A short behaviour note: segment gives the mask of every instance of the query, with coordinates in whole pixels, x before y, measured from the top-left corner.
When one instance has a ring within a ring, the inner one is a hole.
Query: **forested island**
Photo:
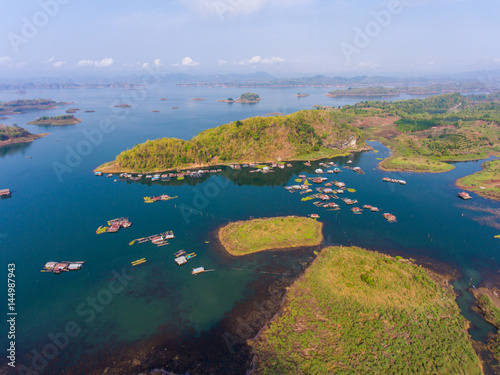
[[[30,110],[44,110],[57,108],[58,105],[66,105],[71,103],[61,102],[56,102],[50,99],[33,99],[29,100],[25,99],[20,99],[7,102],[0,102],[0,116],[7,115],[18,114],[25,111]]]
[[[343,113],[334,111],[325,111],[307,110],[284,116],[256,117],[234,122],[203,131],[189,141],[172,138],[164,138],[137,145],[133,149],[122,152],[115,161],[100,166],[98,170],[113,173],[121,171],[157,171],[225,164],[236,162],[267,162],[280,160],[305,159],[314,159],[342,155],[354,150],[367,149],[361,131],[349,125]]]
[[[12,144],[21,143],[28,143],[33,141],[39,138],[46,136],[48,134],[33,134],[21,127],[16,124],[11,126],[5,125],[0,125],[0,147]]]
[[[265,375],[300,373],[317,374],[345,373],[374,374],[483,374],[482,369],[467,332],[468,322],[461,314],[452,288],[445,279],[400,257],[393,257],[353,247],[333,247],[323,249],[314,262],[298,280],[288,289],[282,313],[276,316],[253,343],[255,358],[255,373]]]
[[[26,123],[29,125],[40,125],[51,126],[72,125],[77,124],[81,122],[81,119],[76,118],[72,115],[61,115],[57,116],[44,116],[40,117],[33,121]]]

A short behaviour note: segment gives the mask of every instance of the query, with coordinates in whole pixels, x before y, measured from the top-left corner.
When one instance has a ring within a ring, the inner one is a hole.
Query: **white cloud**
[[[54,55],[53,57],[49,58],[46,62],[47,63],[52,63],[55,59]]]
[[[186,57],[182,59],[181,65],[184,66],[190,66],[190,67],[199,65],[199,63],[194,61],[189,57]]]
[[[80,60],[77,64],[77,66],[83,67],[87,66],[104,67],[108,67],[112,65],[113,63],[113,59],[111,58],[104,58],[101,60]]]
[[[183,3],[189,7],[197,10],[204,14],[213,15],[217,15],[222,18],[225,16],[246,15],[254,13],[267,6],[281,7],[285,7],[289,8],[291,6],[303,4],[311,2],[313,0],[182,0]]]
[[[227,61],[221,59],[220,61],[219,59],[218,65],[221,66],[227,64]]]
[[[358,65],[358,67],[363,68],[375,68],[379,66],[378,64],[371,61],[369,62],[360,62]]]
[[[0,64],[7,63],[11,61],[11,58],[8,56],[2,56],[4,57],[0,57]]]
[[[261,56],[255,56],[249,59],[240,61],[239,64],[242,65],[266,64],[283,63],[285,60],[279,57],[265,58],[261,58]]]
[[[66,64],[68,62],[64,61],[55,61],[57,62],[53,62],[52,64],[54,68],[59,68]]]
[[[156,59],[153,61],[155,66],[158,67],[162,65],[161,62],[161,60],[160,59]]]
[[[149,63],[143,63],[142,66],[142,68],[146,69],[149,68]]]

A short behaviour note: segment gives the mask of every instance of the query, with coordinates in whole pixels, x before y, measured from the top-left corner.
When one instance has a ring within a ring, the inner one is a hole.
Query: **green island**
[[[103,164],[96,169],[107,173],[157,171],[164,171],[185,168],[196,168],[214,165],[249,162],[270,162],[278,160],[305,160],[347,155],[354,150],[367,150],[361,131],[349,125],[345,114],[340,111],[328,111],[306,110],[284,116],[262,117],[250,118],[203,131],[189,141],[172,138],[163,138],[153,141],[148,141],[118,155],[115,161]]]
[[[482,369],[467,332],[468,322],[460,313],[453,290],[444,279],[400,257],[392,257],[354,247],[331,247],[323,249],[314,262],[298,280],[288,289],[281,315],[276,316],[252,344],[256,355],[255,374],[263,374],[389,374],[482,374]]]
[[[258,103],[261,99],[258,94],[254,93],[248,92],[240,95],[240,97],[235,101],[238,103],[245,103],[247,104]]]
[[[485,288],[473,289],[474,296],[476,297],[477,305],[485,320],[500,330],[500,300],[496,295],[500,295],[500,291],[496,288],[492,290]],[[488,336],[487,347],[497,361],[500,362],[500,334],[498,330],[496,333],[490,333]],[[500,371],[500,363],[493,367],[495,371]]]
[[[235,256],[240,256],[262,251],[310,246],[316,246],[322,243],[323,239],[322,230],[322,223],[310,218],[291,216],[289,217],[283,217],[256,219],[245,221],[233,222],[219,229],[218,235],[220,241],[228,253]]]
[[[72,115],[61,115],[57,116],[52,116],[54,117],[44,116],[40,117],[33,121],[26,123],[29,125],[40,125],[51,126],[72,125],[77,124],[81,122],[81,119],[76,118]]]
[[[28,110],[45,110],[50,109],[57,108],[58,105],[66,105],[71,103],[62,102],[58,103],[50,99],[20,99],[7,102],[0,102],[0,116],[7,115],[18,114]]]
[[[482,163],[482,170],[471,175],[461,178],[456,181],[456,185],[464,189],[472,191],[484,197],[493,199],[500,200],[500,159],[490,161]]]
[[[45,136],[49,134],[33,134],[21,127],[16,124],[11,126],[5,125],[0,125],[0,147],[18,143],[28,143]]]

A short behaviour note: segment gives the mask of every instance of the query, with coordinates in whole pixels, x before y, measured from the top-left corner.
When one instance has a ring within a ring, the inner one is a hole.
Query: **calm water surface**
[[[0,102],[19,98],[47,98],[75,103],[57,109],[13,115],[2,123],[23,125],[41,115],[60,115],[69,107],[82,108],[74,115],[83,120],[79,125],[60,127],[26,126],[31,132],[51,134],[30,144],[16,145],[0,149],[0,188],[10,188],[14,197],[0,201],[0,260],[6,277],[8,263],[16,263],[17,361],[30,366],[31,350],[41,351],[50,341],[49,335],[64,331],[67,322],[75,322],[81,331],[55,359],[62,370],[81,360],[87,361],[97,354],[146,339],[162,331],[172,331],[180,337],[192,337],[212,328],[239,303],[250,297],[250,285],[258,279],[258,270],[286,269],[301,260],[299,255],[289,254],[278,262],[266,254],[259,254],[248,260],[224,256],[214,244],[213,232],[226,222],[257,217],[320,214],[327,243],[350,245],[443,262],[458,268],[463,276],[454,286],[464,292],[468,283],[494,282],[499,263],[499,240],[493,237],[500,232],[499,203],[476,196],[466,203],[456,198],[455,179],[479,170],[481,162],[456,163],[453,171],[442,174],[384,173],[376,168],[380,158],[389,156],[389,150],[378,143],[371,143],[376,151],[335,159],[342,167],[349,158],[367,173],[361,176],[347,169],[337,176],[324,175],[344,182],[357,192],[344,195],[381,208],[381,212],[355,215],[340,201],[341,211],[328,212],[302,200],[299,192],[291,194],[282,187],[293,183],[298,174],[312,175],[319,162],[308,168],[297,161],[289,168],[265,175],[227,169],[215,176],[162,183],[131,183],[93,175],[92,170],[103,162],[111,160],[121,151],[143,141],[163,137],[191,138],[202,130],[232,121],[273,112],[291,113],[317,104],[338,106],[355,103],[356,99],[326,98],[324,88],[308,88],[308,98],[295,98],[297,89],[255,89],[264,100],[255,105],[217,103],[217,99],[240,96],[242,89],[165,87],[146,91],[116,89],[84,90],[49,90],[25,94],[0,93]],[[458,300],[465,316],[475,324],[470,334],[482,339],[492,328],[470,311],[471,294],[465,293]],[[57,275],[40,272],[46,261],[86,261],[83,270]],[[96,235],[94,231],[108,220],[122,216],[128,216],[134,225],[115,234]],[[167,246],[157,247],[149,243],[129,245],[131,240],[171,229],[177,235]],[[175,266],[173,253],[181,249],[199,254],[184,267]],[[179,197],[171,201],[145,205],[142,197],[163,194]],[[190,273],[191,268],[200,266],[216,271],[194,277]],[[382,176],[407,180],[406,186],[382,182]],[[382,211],[395,214],[399,222],[389,225],[382,217]],[[128,275],[123,290],[117,288],[116,272]],[[131,268],[131,261],[146,257],[146,264]],[[127,109],[112,108],[119,102],[131,103],[134,107]],[[190,101],[200,96],[207,101]]]

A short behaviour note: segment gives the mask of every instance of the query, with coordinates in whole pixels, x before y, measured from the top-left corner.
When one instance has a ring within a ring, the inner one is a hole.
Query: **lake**
[[[278,287],[291,282],[314,257],[314,248],[285,253],[262,253],[243,258],[234,258],[224,253],[217,244],[215,233],[219,227],[231,221],[260,217],[319,214],[324,226],[325,244],[353,245],[401,256],[447,264],[459,270],[463,277],[453,284],[462,293],[458,300],[465,316],[475,324],[469,332],[476,339],[484,339],[493,328],[470,310],[471,296],[466,290],[471,278],[473,285],[495,282],[500,264],[499,249],[500,203],[482,198],[472,193],[473,199],[465,202],[457,198],[456,179],[480,170],[481,162],[456,163],[453,171],[442,174],[423,174],[379,171],[379,159],[389,156],[389,150],[379,143],[370,142],[375,151],[334,159],[342,167],[350,160],[366,172],[363,176],[345,168],[339,175],[323,175],[331,180],[337,179],[357,191],[343,195],[380,208],[381,212],[364,212],[357,216],[340,200],[340,211],[327,211],[301,199],[299,192],[291,194],[282,186],[294,184],[299,173],[312,177],[319,161],[306,168],[302,162],[292,162],[293,167],[265,174],[227,168],[215,175],[165,182],[131,181],[94,176],[93,169],[138,143],[161,137],[191,138],[202,130],[240,119],[275,112],[287,114],[316,105],[340,106],[358,102],[355,98],[327,98],[325,88],[302,88],[310,97],[296,98],[297,89],[251,89],[259,94],[263,101],[253,105],[220,103],[215,100],[239,96],[246,89],[179,87],[163,85],[157,88],[52,90],[34,91],[24,95],[0,92],[0,102],[21,98],[47,98],[75,103],[61,108],[13,115],[1,123],[23,125],[41,115],[53,116],[63,114],[67,108],[81,108],[74,116],[83,119],[81,124],[58,127],[25,126],[31,133],[51,133],[31,143],[0,148],[0,188],[10,188],[13,198],[0,200],[0,260],[7,276],[7,264],[15,262],[16,296],[16,363],[47,374],[70,373],[77,367],[83,373],[102,370],[124,360],[145,370],[168,362],[177,371],[196,373],[209,366],[219,366],[213,358],[219,358],[228,370],[241,360],[231,343],[238,338],[238,327],[245,327],[237,317],[245,316],[255,301],[264,301],[274,285]],[[56,274],[39,272],[48,261],[86,261],[81,271]],[[158,247],[150,243],[128,245],[132,240],[169,230],[176,235],[166,246]],[[95,234],[96,229],[112,218],[130,217],[133,225],[116,233]],[[174,253],[182,249],[198,255],[181,268],[174,263]],[[143,197],[162,194],[178,198],[145,205]],[[215,271],[194,276],[190,272],[192,268],[201,266]],[[407,180],[407,185],[382,182],[383,176]],[[390,224],[382,216],[383,211],[396,215],[398,222]],[[133,267],[131,262],[146,257],[146,263]],[[132,108],[114,108],[119,103],[130,103]],[[175,362],[179,352],[186,357]],[[182,347],[192,348],[189,356]],[[198,96],[206,101],[191,101]]]

